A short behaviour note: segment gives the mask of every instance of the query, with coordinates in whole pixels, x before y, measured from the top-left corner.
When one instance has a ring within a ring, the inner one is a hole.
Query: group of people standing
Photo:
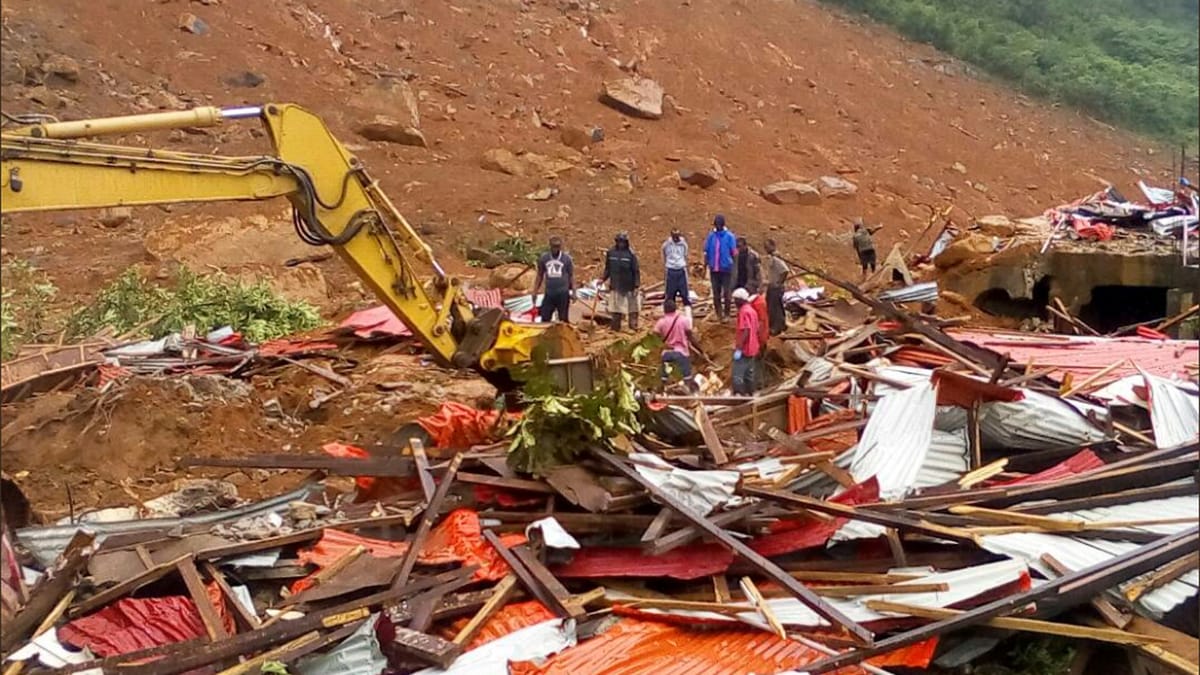
[[[779,254],[774,239],[764,241],[765,260],[744,237],[737,237],[729,230],[724,215],[717,214],[703,245],[703,262],[710,279],[715,316],[723,324],[735,318],[732,387],[735,394],[750,394],[757,389],[762,354],[769,337],[787,329],[783,295],[792,270]],[[660,248],[665,271],[664,315],[654,324],[654,331],[664,339],[661,374],[666,381],[668,366],[680,372],[686,382],[691,382],[691,348],[699,349],[692,322],[689,283],[690,246],[679,229],[673,229]],[[636,331],[639,326],[641,275],[639,258],[631,248],[627,232],[617,233],[612,247],[606,252],[602,282],[608,284],[607,305],[613,330],[620,331],[627,315],[629,328]],[[546,287],[538,315],[543,322],[555,320],[569,322],[569,308],[575,285],[574,265],[559,236],[551,237],[548,250],[539,257],[533,294]],[[864,270],[875,267],[872,233],[858,219],[852,241]]]

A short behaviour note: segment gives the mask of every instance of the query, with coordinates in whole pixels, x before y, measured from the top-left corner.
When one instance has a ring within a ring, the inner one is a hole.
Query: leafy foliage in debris
[[[634,393],[637,382],[630,368],[634,368],[652,352],[655,336],[649,336],[643,340],[631,343],[622,341],[613,345],[595,360],[595,383],[593,391],[587,394],[563,394],[555,392],[555,384],[544,358],[536,360],[517,375],[523,383],[522,394],[527,406],[521,419],[508,431],[511,441],[508,458],[509,465],[516,470],[527,473],[539,473],[556,465],[570,463],[590,445],[606,445],[616,436],[638,434],[642,428],[637,416],[640,405]]]
[[[1021,673],[1031,675],[1065,675],[1071,671],[1071,665],[1075,655],[1075,647],[1069,640],[1053,636],[1019,635],[1011,641],[1009,649],[1005,653],[1003,664]]]
[[[0,301],[0,357],[6,360],[15,356],[23,344],[37,340],[44,328],[48,304],[57,293],[57,288],[45,274],[25,260],[14,260],[3,267],[3,283],[4,289]]]
[[[520,263],[531,266],[536,265],[539,253],[535,245],[529,240],[521,237],[511,236],[495,241],[487,249],[495,254],[506,263]],[[482,264],[472,260],[469,264],[476,265]]]
[[[75,312],[68,320],[68,333],[76,338],[90,335],[109,327],[119,334],[131,331],[144,332],[155,338],[179,331],[190,324],[202,332],[230,325],[250,342],[257,342],[317,327],[320,323],[319,311],[307,302],[287,300],[279,296],[263,281],[249,283],[219,275],[203,276],[182,268],[168,287],[161,287],[141,277],[136,269],[130,268],[102,291],[93,303]]]
[[[892,26],[909,38],[925,42],[1008,80],[1034,94],[1074,105],[1109,121],[1175,141],[1187,141],[1195,148],[1200,122],[1200,90],[1195,73],[1200,46],[1195,29],[1200,16],[1196,0],[1163,0],[1151,3],[1140,0],[1091,0],[1085,4],[1072,0],[824,0],[829,3],[859,11]]]

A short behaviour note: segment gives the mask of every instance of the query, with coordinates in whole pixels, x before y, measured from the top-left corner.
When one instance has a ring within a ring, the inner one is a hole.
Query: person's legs
[[[558,295],[556,299],[556,311],[558,315],[558,320],[570,324],[569,308],[571,299],[569,293],[564,292]]]
[[[626,305],[626,309],[629,319],[629,326],[632,331],[637,331],[639,327],[640,309],[639,300],[637,290],[628,294]]]
[[[869,267],[871,272],[874,273],[876,270],[876,263],[877,263],[875,250],[870,250],[864,253],[865,261],[865,265]]]
[[[783,288],[776,286],[768,286],[766,294],[766,298],[768,313],[770,335],[778,335],[786,329],[786,325],[785,310],[783,302]]]
[[[723,306],[724,297],[721,284],[722,280],[721,273],[713,269],[710,273],[710,281],[714,311],[719,319],[723,319],[725,314]]]
[[[749,385],[747,379],[749,372],[749,367],[750,359],[744,356],[742,359],[733,361],[732,368],[731,384],[733,393],[737,395],[749,394]]]
[[[690,359],[685,355],[673,350],[663,351],[662,358],[663,365],[662,376],[664,381],[669,378],[666,372],[666,366],[669,364],[679,371],[681,377],[686,378],[691,377],[691,368]]]
[[[687,270],[676,270],[679,274],[679,292],[682,297],[682,304],[687,307],[691,307],[690,295],[688,285],[688,277]]]
[[[543,294],[542,302],[538,309],[539,317],[542,323],[547,323],[551,322],[556,308],[553,298],[549,293]]]
[[[686,291],[680,284],[686,284],[685,270],[667,269],[665,283],[665,299],[674,300],[678,295],[682,294],[685,302],[687,298]]]
[[[723,300],[725,311],[724,316],[727,320],[732,314],[733,307],[732,296],[732,271],[725,271],[721,273],[723,276]]]

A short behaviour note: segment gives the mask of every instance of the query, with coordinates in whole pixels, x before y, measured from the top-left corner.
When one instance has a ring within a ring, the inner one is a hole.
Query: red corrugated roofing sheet
[[[465,649],[470,650],[517,631],[556,618],[555,614],[536,600],[516,603],[511,603],[498,610],[482,627]],[[443,637],[448,640],[456,636],[460,630],[468,624],[472,617],[468,616],[456,621],[442,632]]]
[[[1056,367],[1060,372],[1056,376],[1069,372],[1079,379],[1088,377],[1116,362],[1128,361],[1110,373],[1110,380],[1138,373],[1133,363],[1152,374],[1168,377],[1175,375],[1187,377],[1186,366],[1200,360],[1200,343],[1193,340],[1165,340],[1130,337],[1113,338],[1054,335],[1041,335],[971,330],[947,331],[953,337],[1010,356],[1016,364],[1033,363],[1036,368]]]
[[[469,302],[477,307],[488,308],[503,308],[503,297],[500,289],[469,288],[465,290],[465,296]]]
[[[790,670],[802,670],[804,666],[824,658],[826,654],[792,640],[786,640],[768,632],[741,629],[693,630],[669,624],[625,618],[600,635],[551,657],[541,664],[526,662],[510,664],[510,674],[515,675],[729,675],[737,673],[773,673]],[[872,665],[927,667],[936,646],[935,639],[881,657],[882,664],[870,659]],[[832,671],[840,675],[866,673],[862,668],[855,666]]]
[[[1010,486],[1052,482],[1074,476],[1100,467],[1106,464],[1090,449],[1076,454],[1066,460],[1035,474],[1007,481],[998,481],[987,483],[991,486]]]

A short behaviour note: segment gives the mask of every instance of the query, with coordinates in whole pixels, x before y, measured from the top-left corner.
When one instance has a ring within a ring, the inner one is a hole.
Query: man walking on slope
[[[736,242],[733,234],[727,230],[724,216],[719,214],[714,217],[713,229],[706,238],[704,249],[704,263],[710,274],[714,307],[719,320],[726,321],[730,315],[731,305],[732,275],[736,250]]]
[[[751,395],[755,392],[757,358],[761,350],[759,321],[757,313],[750,303],[750,296],[746,289],[739,288],[732,292],[732,298],[737,308],[737,317],[735,339],[735,348],[732,367],[732,390],[735,395]]]
[[[561,237],[553,236],[549,241],[549,251],[542,254],[538,260],[537,273],[532,295],[535,300],[539,289],[545,282],[545,294],[539,310],[539,317],[544,324],[552,321],[555,314],[560,322],[569,323],[569,311],[570,299],[573,288],[573,262],[570,255],[563,250],[563,243]]]
[[[862,270],[863,278],[867,276],[868,267],[872,273],[876,271],[876,253],[872,235],[883,227],[868,228],[861,217],[855,219],[853,235],[853,245],[856,251]]]
[[[687,266],[689,251],[689,246],[678,228],[672,230],[670,237],[662,244],[662,253],[666,271],[665,282],[665,299],[674,301],[678,295],[681,299],[683,306],[691,307],[688,285]]]
[[[640,284],[640,271],[637,257],[630,248],[628,235],[623,232],[616,235],[614,246],[607,252],[602,283],[611,281],[608,297],[608,307],[611,318],[611,326],[614,331],[621,331],[622,316],[628,313],[630,329],[638,330],[639,304],[637,294]]]
[[[766,281],[766,302],[768,314],[769,335],[780,335],[786,328],[786,317],[783,296],[786,282],[791,273],[790,268],[777,253],[777,243],[772,239],[766,239],[764,251],[768,254],[765,273]]]

